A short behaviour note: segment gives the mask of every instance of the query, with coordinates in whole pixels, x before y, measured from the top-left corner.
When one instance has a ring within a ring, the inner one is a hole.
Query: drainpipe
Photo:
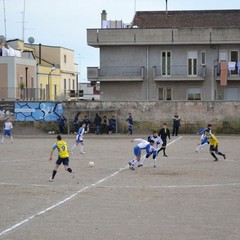
[[[149,73],[148,75],[149,71],[149,46],[147,46],[146,49],[146,99],[148,102],[149,98]]]
[[[41,44],[39,44],[39,65],[41,65],[41,57],[42,59],[41,54]]]
[[[25,89],[26,93],[25,91],[26,95],[24,96],[28,98],[28,67],[25,67],[25,76],[26,78]]]

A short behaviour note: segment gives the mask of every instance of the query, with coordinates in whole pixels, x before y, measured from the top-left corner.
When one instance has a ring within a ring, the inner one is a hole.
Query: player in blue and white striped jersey
[[[77,133],[77,136],[76,137],[74,146],[71,149],[71,154],[73,154],[73,150],[79,145],[80,142],[80,152],[81,154],[85,154],[84,149],[83,137],[85,130],[86,124],[83,123],[81,127],[79,129]]]
[[[155,169],[156,165],[156,158],[158,154],[159,146],[163,144],[163,142],[160,136],[159,137],[157,131],[153,131],[153,134],[148,137],[148,142],[150,142],[150,140],[153,140],[154,142],[153,146],[154,150],[155,151],[153,151],[149,154],[147,154],[143,157],[141,163],[137,166],[139,167],[143,166],[145,161],[148,157],[152,155],[153,159],[153,166]]]
[[[13,142],[13,138],[11,132],[11,131],[13,127],[12,123],[11,123],[9,118],[7,117],[5,120],[3,127],[3,134],[1,142],[2,144],[4,141],[5,137],[8,137],[6,136],[10,137],[12,144]]]
[[[135,158],[133,159],[128,163],[131,170],[134,170],[135,164],[140,162],[141,156],[141,152],[142,150],[146,150],[147,155],[151,155],[154,150],[154,146],[153,148],[154,143],[155,143],[153,139],[149,140],[151,141],[149,142],[143,139],[139,138],[135,139],[130,141],[132,142],[135,141],[139,142],[134,148],[134,152]]]

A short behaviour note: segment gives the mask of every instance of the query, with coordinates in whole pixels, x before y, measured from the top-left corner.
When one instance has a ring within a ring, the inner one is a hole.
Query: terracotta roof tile
[[[199,27],[240,27],[240,10],[204,10],[200,11],[168,11],[166,14],[166,11],[140,11],[136,12],[133,22],[132,26],[137,26],[140,28],[175,28],[186,27],[190,28]]]

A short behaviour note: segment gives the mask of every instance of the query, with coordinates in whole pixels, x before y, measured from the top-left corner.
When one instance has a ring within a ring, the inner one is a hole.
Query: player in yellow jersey
[[[58,142],[53,145],[53,146],[50,153],[50,159],[49,157],[50,162],[52,160],[52,156],[55,149],[58,149],[58,159],[56,162],[55,168],[54,169],[52,173],[52,178],[51,176],[50,181],[54,181],[53,180],[57,172],[58,167],[62,164],[64,165],[65,170],[72,174],[74,178],[74,172],[68,165],[69,165],[69,151],[68,146],[66,142],[62,140],[62,138],[59,134],[57,137]]]
[[[218,161],[218,159],[215,154],[215,153],[219,155],[223,156],[224,159],[226,159],[226,155],[222,153],[218,150],[218,146],[219,142],[215,135],[211,133],[209,129],[208,128],[205,132],[206,134],[206,138],[207,136],[210,146],[210,150],[209,148],[210,154],[214,157],[214,161]]]

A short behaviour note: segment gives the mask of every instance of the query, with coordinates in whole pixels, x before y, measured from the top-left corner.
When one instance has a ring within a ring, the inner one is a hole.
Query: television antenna
[[[24,43],[25,35],[25,0],[24,0],[23,5],[23,11],[21,12],[22,14],[22,39]]]
[[[5,4],[5,0],[3,0],[3,4],[4,18],[4,26],[5,34],[5,38],[7,38],[7,34],[6,25],[6,13]]]

